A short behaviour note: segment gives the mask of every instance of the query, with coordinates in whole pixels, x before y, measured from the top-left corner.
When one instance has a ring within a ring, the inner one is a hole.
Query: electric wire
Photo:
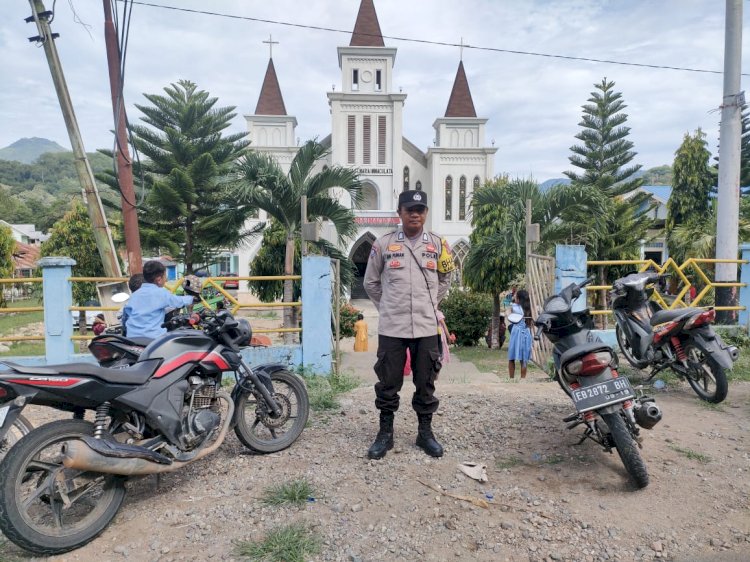
[[[577,61],[589,62],[656,69],[715,74],[723,74],[724,71],[652,64],[628,62],[588,57],[581,57],[557,54],[491,47],[430,40],[406,37],[382,35],[377,37],[398,41],[440,46],[459,47],[483,51]],[[276,20],[186,8],[152,3],[134,0],[130,0],[131,4],[196,14],[205,15],[291,27],[351,35],[352,31],[327,27]],[[374,36],[376,35],[357,32],[365,36]],[[126,3],[129,0],[114,0]],[[742,76],[750,76],[743,73]]]

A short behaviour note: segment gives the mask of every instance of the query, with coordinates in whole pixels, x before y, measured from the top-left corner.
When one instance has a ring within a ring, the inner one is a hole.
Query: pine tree
[[[227,190],[221,187],[220,179],[227,174],[233,162],[242,155],[250,141],[243,140],[245,133],[222,135],[236,115],[233,107],[215,107],[217,100],[190,81],[182,80],[163,89],[166,95],[144,94],[151,105],[135,105],[144,115],[141,120],[147,125],[133,125],[135,147],[148,159],[142,163],[149,191],[145,207],[146,224],[161,237],[163,246],[179,248],[179,259],[184,262],[187,272],[191,273],[195,265],[209,263],[217,249],[230,240],[230,236],[222,236],[222,231],[207,225],[208,219],[234,203]]]
[[[622,99],[622,94],[613,90],[615,83],[604,78],[595,88],[583,109],[583,115],[580,124],[582,130],[574,137],[583,143],[571,147],[570,161],[573,166],[582,169],[582,173],[568,171],[564,174],[571,179],[574,186],[595,189],[601,197],[599,212],[568,212],[565,217],[566,223],[572,227],[584,222],[593,226],[585,242],[590,259],[609,260],[637,258],[641,239],[646,237],[647,230],[652,221],[647,216],[649,194],[637,192],[643,183],[636,175],[642,166],[631,164],[637,153],[632,150],[634,145],[628,138],[631,129],[626,126],[627,114],[622,111],[627,107]]]
[[[671,244],[673,231],[678,226],[689,222],[695,219],[702,220],[710,215],[710,205],[709,196],[715,179],[709,163],[711,157],[703,131],[699,127],[693,135],[686,133],[682,143],[676,152],[673,167],[672,192],[667,205],[667,215],[665,227],[667,244],[670,249],[670,254],[680,264],[687,256],[681,254]]]

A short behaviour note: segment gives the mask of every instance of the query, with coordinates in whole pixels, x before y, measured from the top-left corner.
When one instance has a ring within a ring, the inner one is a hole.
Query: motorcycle
[[[264,364],[252,369],[240,356],[240,348],[251,340],[251,328],[245,319],[236,319],[226,310],[205,319],[202,330],[174,330],[155,339],[141,352],[135,364],[113,369],[85,363],[28,367],[5,362],[9,370],[0,372],[0,412],[5,422],[0,428],[0,440],[28,404],[40,404],[73,413],[73,419],[60,420],[38,427],[15,444],[0,463],[0,529],[12,542],[38,555],[55,555],[81,547],[99,535],[113,519],[123,502],[126,477],[173,472],[218,450],[231,427],[245,446],[258,453],[272,453],[289,447],[302,433],[309,414],[309,398],[303,381],[280,364]],[[222,372],[233,371],[237,382],[230,394],[221,388]],[[87,410],[96,411],[93,423],[82,418]]]
[[[662,276],[655,273],[633,273],[615,281],[611,290],[612,306],[616,322],[616,335],[618,344],[626,360],[634,367],[640,369],[652,367],[647,381],[666,368],[670,368],[680,377],[685,379],[702,400],[713,403],[720,403],[726,398],[728,387],[726,371],[731,370],[739,355],[739,350],[735,346],[726,345],[710,324],[715,320],[715,309],[688,308],[664,310],[650,298],[653,293],[653,286]]]
[[[579,284],[572,284],[545,300],[542,312],[535,321],[536,328],[535,339],[539,340],[542,333],[553,345],[554,378],[573,402],[577,412],[563,419],[569,430],[584,424],[585,430],[578,444],[590,439],[602,446],[606,452],[617,451],[628,473],[639,488],[647,487],[649,480],[647,468],[639,453],[641,442],[640,428],[651,429],[662,419],[661,411],[653,399],[636,393],[627,378],[617,375],[617,355],[592,332],[593,322],[589,309],[572,312],[572,302],[581,295],[581,289],[593,282],[593,277]]]

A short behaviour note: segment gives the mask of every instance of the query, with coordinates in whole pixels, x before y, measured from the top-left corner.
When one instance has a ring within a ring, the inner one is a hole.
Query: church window
[[[386,116],[382,115],[378,117],[378,165],[386,165]]]
[[[358,69],[353,69],[352,74],[352,91],[358,91],[359,89],[359,73]]]
[[[466,207],[467,191],[466,193],[467,181],[466,176],[462,175],[460,179],[459,188],[459,220],[465,220],[466,216]]]
[[[409,167],[405,165],[403,172],[403,191],[405,191],[409,190],[410,184],[409,172]]]
[[[462,275],[464,268],[470,249],[469,244],[463,240],[460,240],[453,245],[453,257],[455,266],[453,282],[463,286]]]
[[[355,164],[355,151],[356,141],[355,137],[356,129],[355,125],[356,125],[355,119],[356,119],[354,115],[348,115],[348,164]]]
[[[371,116],[366,114],[363,118],[363,164],[371,164]]]
[[[452,220],[452,176],[447,176],[445,180],[445,220]]]
[[[415,185],[417,191],[422,191],[422,185],[421,181],[418,180],[416,183],[416,187]]]
[[[476,193],[476,192],[480,187],[480,183],[481,181],[479,176],[478,175],[474,177],[473,182],[473,188],[472,193]]]
[[[376,74],[375,89],[377,91],[381,91],[382,89],[382,71],[380,70],[376,70]]]

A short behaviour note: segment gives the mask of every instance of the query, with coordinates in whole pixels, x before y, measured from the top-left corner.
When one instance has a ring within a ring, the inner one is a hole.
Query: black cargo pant
[[[417,414],[432,414],[438,409],[439,401],[434,395],[436,378],[440,367],[440,358],[437,335],[423,338],[399,338],[379,335],[377,359],[374,369],[379,381],[375,385],[376,407],[383,412],[397,412],[399,405],[399,395],[404,379],[403,375],[406,358],[406,350],[409,349],[411,357],[412,378],[416,388],[412,400],[412,406]]]

